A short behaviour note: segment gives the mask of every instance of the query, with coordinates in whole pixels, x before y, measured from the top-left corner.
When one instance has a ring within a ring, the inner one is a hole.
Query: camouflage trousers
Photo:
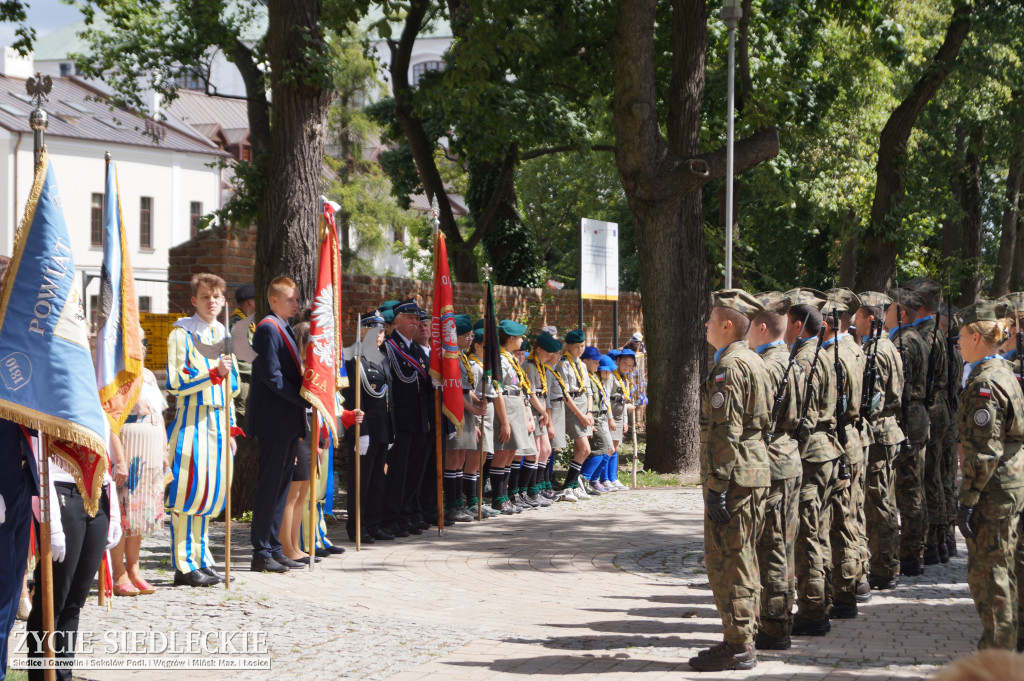
[[[864,579],[863,568],[864,548],[862,544],[863,527],[861,518],[864,504],[864,465],[850,463],[850,480],[838,482],[831,499],[831,515],[829,529],[829,541],[831,552],[831,564],[826,567],[828,596],[826,603],[856,604],[856,587]]]
[[[765,506],[765,516],[756,549],[762,587],[758,623],[758,630],[774,638],[782,639],[790,636],[792,608],[796,592],[795,559],[795,548],[799,525],[799,494],[801,477],[797,476],[789,479],[773,481],[768,491]]]
[[[804,462],[799,501],[799,528],[795,551],[795,566],[797,578],[797,596],[798,614],[806,620],[819,621],[826,617],[826,568],[831,565],[831,555],[829,543],[830,511],[831,498],[836,481],[838,459],[820,463]]]
[[[883,579],[891,579],[899,575],[898,545],[899,539],[899,528],[895,494],[892,462],[899,445],[870,444],[865,479],[865,517],[869,555],[869,573]]]
[[[959,471],[959,458],[956,445],[957,437],[957,429],[954,423],[946,431],[943,438],[942,461],[942,484],[945,498],[946,530],[947,538],[955,538],[956,526],[956,519],[958,504],[958,490],[957,479]]]
[[[766,488],[747,488],[732,484],[727,492],[726,502],[731,518],[727,525],[714,524],[706,514],[704,521],[705,565],[717,608],[723,623],[725,641],[734,644],[749,643],[753,640],[761,588],[757,555],[755,548],[757,536],[764,519]]]
[[[1018,639],[1018,567],[1016,558],[1020,550],[1019,517],[1024,506],[1024,489],[996,490],[982,494],[971,521],[976,534],[975,539],[966,539],[968,550],[967,573],[968,585],[982,623],[983,633],[978,645],[979,649],[996,648],[1015,650]]]
[[[946,509],[946,491],[943,478],[945,465],[944,452],[945,440],[949,427],[949,416],[947,407],[942,400],[936,398],[936,404],[929,409],[930,433],[925,452],[923,476],[923,485],[927,510],[927,526],[925,540],[926,546],[934,546],[946,540],[948,516]]]
[[[894,485],[900,522],[899,555],[901,560],[919,559],[924,542],[927,524],[927,515],[925,506],[924,479],[925,451],[923,445],[914,445],[909,452],[898,454],[893,464],[894,474]]]

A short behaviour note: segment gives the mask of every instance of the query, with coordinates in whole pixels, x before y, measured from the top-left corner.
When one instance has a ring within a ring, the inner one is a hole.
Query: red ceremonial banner
[[[340,329],[337,321],[340,308],[340,269],[337,238],[333,207],[325,201],[321,221],[321,235],[316,283],[310,325],[310,340],[306,348],[301,395],[317,409],[337,442],[336,412],[339,371],[338,364],[341,360]]]
[[[438,232],[437,239],[437,252],[433,299],[433,314],[431,332],[430,374],[442,391],[442,411],[452,422],[460,434],[464,423],[464,409],[457,336],[454,318],[453,294],[444,235]]]

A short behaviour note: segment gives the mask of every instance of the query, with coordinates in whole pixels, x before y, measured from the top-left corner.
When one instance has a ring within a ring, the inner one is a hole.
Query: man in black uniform
[[[384,340],[384,319],[374,310],[362,317],[360,357],[360,407],[364,414],[358,446],[354,439],[355,427],[346,430],[346,445],[348,456],[347,533],[350,540],[355,541],[356,498],[354,482],[356,478],[356,450],[360,458],[361,543],[371,544],[378,540],[392,540],[394,535],[381,528],[386,479],[384,470],[389,446],[394,440],[394,411],[391,405],[390,378],[387,369],[387,361],[381,350]],[[342,392],[345,404],[351,408],[355,408],[356,382],[355,345],[345,348],[346,372],[350,383]]]
[[[395,329],[383,346],[391,380],[392,405],[396,414],[396,429],[393,446],[389,452],[382,525],[388,532],[402,537],[421,533],[429,524],[415,517],[412,504],[421,483],[430,434],[430,403],[433,399],[433,390],[428,371],[429,358],[415,339],[418,332],[421,309],[415,300],[409,299],[394,307]]]

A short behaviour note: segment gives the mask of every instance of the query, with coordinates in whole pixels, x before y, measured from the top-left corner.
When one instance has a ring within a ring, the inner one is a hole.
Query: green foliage
[[[31,53],[36,36],[36,30],[27,24],[27,15],[26,11],[29,3],[22,0],[0,0],[0,23],[17,23],[19,27],[15,28],[16,41],[10,46],[24,56]]]

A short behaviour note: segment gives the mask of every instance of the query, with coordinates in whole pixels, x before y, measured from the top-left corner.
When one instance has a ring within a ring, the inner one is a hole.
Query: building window
[[[152,249],[153,245],[152,234],[153,236],[152,223],[152,197],[140,197],[140,227],[139,236],[140,248],[145,249]]]
[[[400,226],[393,227],[393,241],[396,243],[404,243],[404,228]]]
[[[173,82],[175,86],[180,89],[205,91],[205,86],[194,72],[188,71],[184,71],[176,75]]]
[[[440,71],[444,70],[444,63],[441,61],[427,61],[418,63],[413,66],[413,83],[417,85],[426,73],[430,71]]]
[[[241,148],[241,153],[240,158],[244,161],[252,161],[252,156],[251,147],[248,145],[243,145]]]
[[[140,313],[148,313],[152,311],[152,296],[138,296],[138,309]]]
[[[60,65],[60,75],[63,77],[70,76],[73,72],[73,65],[68,62],[61,62]]]
[[[202,203],[193,201],[194,202],[190,202],[190,222],[191,236],[194,237],[199,233],[199,226],[203,216]]]
[[[95,333],[97,329],[99,305],[99,295],[89,295],[89,308],[88,315],[90,327],[93,333]]]
[[[102,246],[103,228],[103,203],[104,195],[99,193],[92,193],[91,198],[90,239],[91,246]]]

